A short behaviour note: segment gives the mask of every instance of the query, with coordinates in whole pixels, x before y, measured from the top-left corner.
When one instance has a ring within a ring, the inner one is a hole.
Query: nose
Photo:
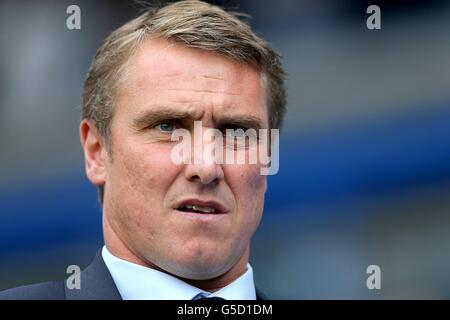
[[[191,159],[190,163],[185,165],[185,176],[187,180],[192,181],[199,181],[201,184],[206,185],[213,183],[218,183],[224,179],[224,174],[223,169],[221,163],[218,163],[212,151],[214,143],[213,141],[209,141],[204,139],[202,145],[202,150],[199,152],[193,152],[193,159]]]
[[[218,183],[224,179],[224,175],[223,170],[221,166],[214,163],[203,163],[201,164],[190,164],[186,165],[185,171],[185,175],[186,179],[193,182],[198,181],[203,185],[207,185],[213,183]]]

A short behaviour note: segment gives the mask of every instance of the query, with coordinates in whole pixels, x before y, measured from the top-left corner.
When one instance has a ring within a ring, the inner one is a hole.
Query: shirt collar
[[[204,293],[208,297],[220,297],[227,300],[255,300],[256,298],[252,267],[248,263],[246,272],[231,283],[217,291],[213,293],[206,292],[187,283],[169,274],[150,268],[139,265],[119,258],[110,253],[105,245],[102,250],[102,257],[110,273],[123,300],[189,300],[200,293]]]

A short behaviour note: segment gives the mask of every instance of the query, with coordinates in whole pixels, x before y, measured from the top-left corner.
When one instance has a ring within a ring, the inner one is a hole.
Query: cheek
[[[244,165],[242,166],[237,166],[233,173],[234,179],[241,182],[241,183],[236,186],[241,189],[242,192],[245,192],[246,195],[250,194],[254,194],[256,196],[263,196],[265,191],[266,181],[266,176],[260,174],[260,169],[261,167],[257,165]]]
[[[135,201],[140,201],[141,205],[146,205],[160,203],[167,190],[177,175],[178,169],[170,160],[170,147],[167,145],[162,145],[151,144],[135,146],[131,143],[122,148],[118,148],[114,158],[112,171],[114,175],[115,184],[122,192],[121,197],[129,196],[135,199]],[[150,200],[159,200],[158,202],[148,201]]]
[[[255,165],[246,165],[242,166],[230,166],[227,171],[229,184],[232,191],[236,199],[237,207],[240,212],[240,219],[246,220],[249,226],[254,227],[254,225],[258,223],[262,214],[264,203],[264,197],[266,189],[266,176],[260,175],[260,167]]]
[[[119,146],[113,147],[113,160],[109,165],[107,182],[114,214],[112,223],[116,225],[116,230],[121,230],[122,235],[127,238],[131,235],[143,243],[147,243],[157,236],[159,229],[165,222],[162,214],[163,210],[163,200],[167,192],[178,173],[178,169],[170,160],[169,147],[152,144],[134,144],[129,142]]]

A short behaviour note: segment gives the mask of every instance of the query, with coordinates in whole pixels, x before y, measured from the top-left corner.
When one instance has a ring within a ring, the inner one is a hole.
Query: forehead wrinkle
[[[207,79],[210,80],[218,80],[220,81],[225,79],[221,76],[220,75],[216,76],[202,75],[202,77]]]
[[[231,92],[219,91],[204,89],[185,89],[173,88],[171,89],[166,89],[167,91],[184,92],[190,92],[203,93],[207,93],[222,94],[234,96],[239,96],[242,94]]]

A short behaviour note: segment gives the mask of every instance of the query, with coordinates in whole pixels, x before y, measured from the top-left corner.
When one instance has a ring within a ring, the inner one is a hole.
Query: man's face
[[[268,128],[268,115],[265,92],[259,73],[253,68],[216,54],[159,40],[148,40],[141,45],[128,68],[126,85],[118,90],[111,127],[111,157],[105,163],[105,187],[104,210],[105,220],[120,241],[139,258],[168,272],[184,278],[200,280],[216,277],[230,270],[234,265],[247,263],[250,238],[256,229],[262,215],[266,180],[260,173],[260,166],[256,164],[174,164],[171,160],[171,151],[176,142],[170,141],[173,129],[184,128],[192,132],[194,120],[202,121],[203,128],[234,129],[246,119],[264,128]],[[186,205],[215,208],[216,214],[196,213],[186,209]]]

